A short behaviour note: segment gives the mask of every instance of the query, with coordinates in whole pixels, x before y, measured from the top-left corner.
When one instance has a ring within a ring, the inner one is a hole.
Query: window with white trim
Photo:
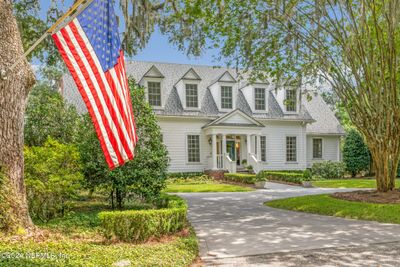
[[[221,86],[221,108],[224,109],[232,109],[233,96],[232,93],[232,87],[230,86]]]
[[[297,110],[297,94],[295,89],[287,89],[286,92],[285,101],[286,111],[291,112],[296,112]]]
[[[159,82],[148,82],[148,100],[150,105],[155,106],[161,106],[161,83]]]
[[[186,107],[191,108],[198,108],[198,89],[197,84],[186,84]]]
[[[265,110],[266,108],[266,92],[265,88],[256,88],[254,89],[255,91],[255,110]]]
[[[322,159],[322,149],[323,143],[321,138],[314,138],[313,141],[313,158],[316,159]]]
[[[297,138],[294,136],[287,136],[286,139],[286,161],[289,162],[296,162],[297,160]]]
[[[260,140],[261,152],[261,161],[266,162],[266,136],[260,136]]]
[[[188,135],[187,138],[187,144],[188,162],[191,163],[196,163],[200,162],[200,136],[198,135]]]

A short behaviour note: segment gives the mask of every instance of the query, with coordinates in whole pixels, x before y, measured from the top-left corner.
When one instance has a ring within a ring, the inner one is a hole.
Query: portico
[[[209,141],[209,145],[211,145],[211,153],[208,164],[210,170],[226,170],[231,173],[235,173],[239,167],[243,167],[244,163],[251,165],[256,173],[260,170],[261,156],[261,147],[260,143],[261,139],[261,129],[266,126],[248,116],[240,110],[236,110],[204,126],[203,130]]]

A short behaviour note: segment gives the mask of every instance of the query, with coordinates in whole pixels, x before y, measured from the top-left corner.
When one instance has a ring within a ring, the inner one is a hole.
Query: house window
[[[232,87],[228,86],[221,86],[221,108],[226,109],[232,109]]]
[[[198,106],[198,91],[197,84],[186,84],[186,107],[197,108]]]
[[[296,90],[294,89],[290,89],[286,90],[286,97],[285,99],[286,111],[291,112],[296,112],[297,100]]]
[[[316,159],[322,159],[322,139],[320,138],[316,138],[314,139],[313,140],[313,158]]]
[[[255,110],[265,110],[266,108],[265,106],[266,102],[266,98],[265,89],[263,88],[255,88]]]
[[[266,162],[266,136],[261,136],[260,138],[261,154],[261,161]]]
[[[297,138],[292,136],[288,137],[290,136],[286,137],[286,161],[289,162],[296,162],[297,160]]]
[[[148,82],[148,96],[149,104],[153,106],[161,106],[161,87],[160,82]]]
[[[188,158],[188,162],[193,163],[200,162],[200,139],[199,135],[188,135],[187,138],[187,144]]]

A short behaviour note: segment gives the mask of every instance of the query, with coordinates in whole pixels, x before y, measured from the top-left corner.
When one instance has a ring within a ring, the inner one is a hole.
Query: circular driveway
[[[378,243],[400,241],[400,225],[354,220],[274,209],[263,205],[265,201],[304,195],[331,193],[339,191],[352,191],[352,189],[339,189],[305,188],[272,183],[267,183],[267,189],[252,192],[232,193],[184,193],[178,194],[187,200],[189,205],[189,219],[194,227],[200,242],[200,256],[204,261],[232,257],[253,256],[281,252],[286,252],[346,246],[363,246],[374,243]]]

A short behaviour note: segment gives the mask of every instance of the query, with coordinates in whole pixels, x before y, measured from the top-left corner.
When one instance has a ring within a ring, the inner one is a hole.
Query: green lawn
[[[315,195],[311,196],[305,196],[271,201],[264,203],[267,206],[275,208],[318,214],[355,219],[377,221],[387,223],[395,223],[400,224],[400,204],[377,204],[340,200],[327,195]]]
[[[347,179],[331,180],[327,180],[317,181],[313,182],[313,186],[317,187],[330,188],[376,188],[376,180],[373,178],[369,179]],[[400,179],[396,179],[396,185],[400,185]]]
[[[107,241],[103,237],[99,226],[100,222],[96,215],[100,212],[108,209],[104,202],[92,201],[94,202],[79,201],[76,208],[66,217],[52,220],[48,222],[35,222],[43,232],[43,237],[28,238],[21,240],[14,240],[8,237],[0,237],[0,266],[29,266],[36,267],[43,266],[47,267],[74,266],[90,267],[99,266],[112,266],[116,261],[127,260],[131,262],[131,266],[190,266],[198,254],[198,246],[197,239],[193,231],[186,231],[179,235],[166,238],[159,241],[153,241],[142,244],[134,244],[122,242]],[[129,208],[149,208],[145,206],[131,206]],[[35,252],[38,256],[34,257]]]
[[[253,188],[236,185],[220,183],[211,181],[204,182],[206,183],[187,182],[168,184],[164,192],[171,193],[197,192],[242,192],[253,191]]]

